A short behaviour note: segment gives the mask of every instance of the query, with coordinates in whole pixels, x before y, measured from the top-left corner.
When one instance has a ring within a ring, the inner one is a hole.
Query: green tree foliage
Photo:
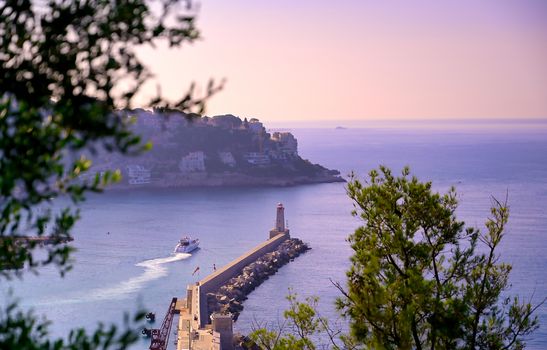
[[[161,0],[155,1],[133,0],[112,1],[108,0],[5,0],[0,3],[0,279],[21,277],[23,272],[30,270],[37,273],[40,266],[52,264],[63,274],[71,268],[70,246],[59,242],[68,237],[79,215],[74,205],[83,200],[86,192],[100,191],[109,183],[119,180],[120,172],[110,172],[84,181],[81,176],[92,166],[89,159],[77,156],[84,150],[94,152],[98,147],[132,155],[150,147],[129,131],[130,118],[121,111],[133,106],[141,86],[152,78],[152,74],[141,62],[135,52],[139,46],[166,43],[172,48],[199,38],[190,1]],[[32,349],[37,348],[122,348],[135,339],[130,331],[118,336],[114,330],[102,328],[89,338],[82,330],[73,332],[66,344],[60,341],[50,342],[47,338],[47,323],[39,322],[33,315],[19,312],[14,304],[8,303],[0,315],[0,348]],[[150,105],[192,112],[203,112],[205,100],[219,88],[211,81],[204,96],[196,98],[192,87],[180,101],[166,103],[159,95],[150,101]],[[48,254],[34,255],[39,246],[34,242],[26,242],[21,236],[39,236],[47,233],[55,237],[58,243],[42,247]],[[51,213],[44,204],[60,196],[67,196],[72,203],[58,213]]]
[[[317,349],[317,338],[330,339],[330,345],[322,348],[344,349],[523,349],[525,337],[538,328],[538,319],[532,314],[545,300],[535,307],[514,297],[502,297],[502,292],[507,290],[511,266],[500,261],[497,250],[502,239],[509,214],[507,204],[494,199],[490,217],[486,222],[486,233],[476,228],[466,228],[464,222],[458,221],[455,214],[458,203],[454,187],[443,195],[433,192],[431,182],[421,182],[405,168],[400,177],[393,176],[389,168],[381,167],[370,172],[368,181],[364,183],[353,177],[348,185],[347,191],[354,204],[354,214],[365,222],[349,238],[353,251],[346,289],[338,283],[334,283],[343,295],[337,302],[338,307],[350,322],[350,334],[343,334],[339,329],[333,330],[326,319],[318,316],[316,310],[317,298],[310,298],[303,302],[298,301],[293,293],[289,295],[290,308],[283,314],[292,327],[273,329],[260,328],[251,333],[251,338],[261,349]]]
[[[0,309],[0,349],[62,350],[103,349],[125,349],[138,340],[139,334],[134,330],[136,326],[135,321],[142,319],[143,315],[139,313],[132,320],[126,315],[124,319],[124,329],[120,330],[115,326],[106,326],[100,323],[96,330],[88,335],[84,329],[75,329],[71,331],[66,342],[61,339],[51,339],[48,335],[48,330],[49,322],[39,318],[31,312],[22,312],[15,303],[9,303],[5,309]]]
[[[0,273],[5,276],[12,274],[6,268],[20,266],[25,263],[32,267],[54,262],[64,273],[69,267],[68,260],[70,247],[50,245],[48,257],[40,262],[34,261],[31,252],[35,246],[17,244],[13,238],[28,231],[41,235],[50,220],[56,225],[53,234],[65,237],[78,218],[77,210],[67,208],[53,219],[48,211],[38,215],[32,209],[43,202],[67,193],[74,202],[81,201],[86,190],[98,191],[108,183],[119,178],[119,174],[107,173],[104,177],[85,182],[77,181],[79,176],[89,169],[91,162],[84,157],[73,161],[67,155],[100,145],[108,150],[132,153],[141,151],[145,145],[128,130],[129,118],[114,108],[130,108],[141,85],[152,77],[151,73],[140,61],[135,53],[137,47],[163,41],[174,47],[199,37],[194,24],[194,16],[186,15],[187,11],[177,1],[167,0],[152,2],[157,8],[151,9],[151,3],[137,0],[119,1],[90,0],[70,1],[41,1],[20,0],[0,2],[0,169],[2,175],[0,181]],[[183,110],[203,110],[205,99],[195,99],[190,91],[181,100],[172,104]],[[168,105],[159,96],[149,103],[156,105]],[[210,83],[206,98],[216,90]]]
[[[379,171],[373,170],[365,183],[353,178],[348,185],[348,193],[355,206],[354,215],[362,218],[363,224],[348,238],[354,251],[348,273],[347,291],[341,288],[345,296],[338,300],[338,306],[350,320],[351,335],[368,348],[383,349],[518,349],[524,348],[524,338],[538,327],[537,317],[532,316],[534,309],[530,303],[522,302],[517,298],[501,298],[501,293],[508,288],[508,280],[511,266],[500,261],[497,250],[502,239],[509,214],[507,205],[494,199],[490,217],[486,222],[486,232],[464,226],[464,222],[458,221],[455,214],[458,203],[454,187],[443,195],[433,192],[430,182],[421,182],[405,168],[398,178],[388,169],[380,166]]]
[[[331,344],[334,348],[339,349],[335,339],[341,331],[334,331],[326,318],[319,315],[316,310],[318,301],[318,297],[307,297],[304,301],[300,301],[295,293],[290,292],[286,299],[289,301],[289,309],[284,312],[284,321],[275,329],[268,329],[263,327],[255,329],[249,336],[253,345],[257,346],[262,349],[273,350],[314,350],[319,348],[316,344],[316,340],[319,335],[328,335]]]

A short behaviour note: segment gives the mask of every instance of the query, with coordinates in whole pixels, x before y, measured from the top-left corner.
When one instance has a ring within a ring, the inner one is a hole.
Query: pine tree
[[[348,273],[347,290],[340,288],[345,295],[338,300],[338,306],[350,320],[352,337],[367,347],[379,349],[520,349],[524,347],[524,338],[538,327],[538,320],[532,314],[535,309],[530,303],[522,302],[516,297],[502,297],[502,292],[507,289],[511,265],[501,262],[497,249],[503,237],[509,213],[507,203],[494,199],[490,217],[486,222],[486,232],[467,227],[456,218],[457,198],[454,187],[443,195],[433,192],[430,182],[421,182],[405,168],[400,177],[393,176],[389,168],[382,167],[369,173],[368,181],[364,183],[353,177],[348,186],[348,193],[354,204],[354,215],[362,219],[363,223],[348,239],[354,251]]]

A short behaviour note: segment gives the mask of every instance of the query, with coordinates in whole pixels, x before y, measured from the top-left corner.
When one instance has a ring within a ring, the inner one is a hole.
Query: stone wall
[[[272,275],[276,273],[278,269],[304,252],[310,249],[307,244],[298,239],[292,238],[281,243],[275,250],[260,257],[255,261],[244,267],[241,273],[227,281],[217,292],[211,292],[206,294],[209,313],[231,314],[235,322],[243,308],[242,303],[253,290]]]
[[[219,269],[199,282],[199,303],[200,311],[198,316],[200,327],[203,327],[210,322],[208,315],[210,314],[207,304],[207,294],[216,292],[232,278],[242,274],[243,269],[248,265],[256,261],[257,259],[266,254],[272,252],[284,241],[289,238],[288,234],[280,234],[259,245],[231,262],[227,265]]]

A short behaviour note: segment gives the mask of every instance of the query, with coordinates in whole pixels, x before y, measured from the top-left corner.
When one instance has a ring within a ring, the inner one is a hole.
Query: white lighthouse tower
[[[284,208],[282,203],[278,203],[277,208],[275,226],[271,231],[270,229],[270,238],[272,238],[280,234],[284,234],[289,235],[289,230],[285,226],[284,212]]]

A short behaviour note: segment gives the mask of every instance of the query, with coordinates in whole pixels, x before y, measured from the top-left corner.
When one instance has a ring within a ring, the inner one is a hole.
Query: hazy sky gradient
[[[292,0],[261,1],[253,0],[202,0],[198,24],[204,40],[178,50],[143,51],[142,55],[156,72],[164,94],[173,98],[180,96],[192,80],[204,85],[209,78],[227,78],[226,89],[211,100],[208,109],[209,115],[231,113],[242,116],[254,116],[266,121],[305,119],[339,119],[344,120],[426,118],[547,118],[547,0],[417,0],[354,1]]]

